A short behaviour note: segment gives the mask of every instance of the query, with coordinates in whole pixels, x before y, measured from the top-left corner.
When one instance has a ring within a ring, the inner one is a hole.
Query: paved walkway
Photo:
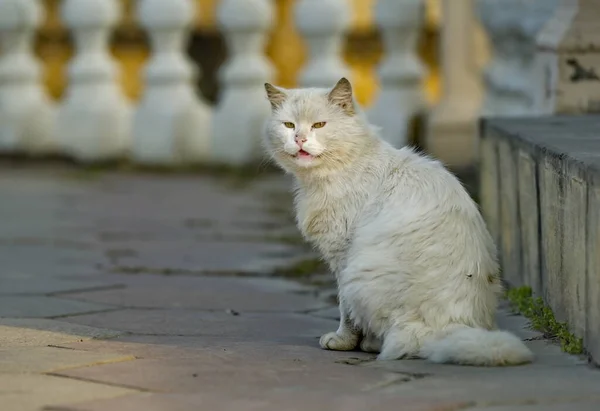
[[[562,354],[558,348],[527,329],[522,317],[501,314],[502,325],[519,333],[539,356],[535,365],[496,369],[434,365],[421,361],[374,362],[372,354],[328,352],[318,348],[318,336],[337,327],[337,315],[331,281],[299,241],[289,217],[290,204],[283,178],[266,177],[253,181],[230,177],[115,174],[68,170],[15,170],[4,167],[0,175],[0,405],[2,411],[56,410],[71,411],[147,411],[228,410],[271,411],[330,410],[481,411],[600,410],[600,371],[591,369],[580,359]]]

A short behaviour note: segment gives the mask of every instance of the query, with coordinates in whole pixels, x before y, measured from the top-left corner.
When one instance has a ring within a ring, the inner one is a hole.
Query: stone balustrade
[[[151,50],[143,71],[143,89],[139,101],[129,101],[119,86],[119,69],[109,51],[108,38],[122,15],[120,0],[62,0],[61,18],[74,40],[74,52],[68,67],[68,82],[65,95],[56,103],[48,98],[41,82],[40,66],[32,50],[32,37],[40,21],[39,0],[1,0],[0,7],[0,150],[4,153],[24,153],[30,155],[63,154],[85,163],[126,158],[136,163],[168,165],[211,162],[238,165],[261,160],[261,127],[270,110],[264,96],[263,82],[274,82],[274,68],[264,54],[266,39],[273,28],[276,16],[274,0],[218,0],[215,21],[224,38],[229,55],[219,70],[220,94],[214,107],[197,92],[195,85],[202,72],[188,57],[184,48],[197,12],[194,0],[140,0],[135,2],[137,22],[148,35]],[[384,55],[375,70],[380,88],[365,109],[371,121],[380,127],[383,138],[398,147],[409,143],[409,126],[417,114],[430,113],[425,141],[418,142],[453,167],[475,162],[476,124],[481,115],[525,115],[538,111],[541,89],[536,72],[538,65],[536,37],[555,10],[557,0],[438,0],[442,6],[441,72],[442,94],[439,104],[432,108],[425,98],[423,80],[428,71],[417,50],[425,22],[426,0],[373,0],[373,24],[380,32]],[[295,26],[306,47],[306,61],[297,78],[299,86],[331,87],[340,76],[353,76],[343,57],[343,43],[353,17],[350,0],[295,0],[293,8]],[[482,26],[489,40],[491,57],[484,71],[479,63],[481,51],[474,40]],[[575,13],[565,5],[561,15],[571,22]]]

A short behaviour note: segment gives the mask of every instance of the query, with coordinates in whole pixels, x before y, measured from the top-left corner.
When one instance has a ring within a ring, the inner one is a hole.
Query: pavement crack
[[[106,309],[96,310],[82,312],[65,314],[53,316],[45,317],[48,319],[61,319],[81,316],[93,314],[106,313],[117,311],[122,311],[125,309],[121,307],[116,307],[114,308],[110,308]]]
[[[206,276],[210,277],[214,276],[229,277],[269,277],[270,273],[266,272],[235,270],[196,270],[179,268],[161,267],[163,268],[139,266],[118,265],[114,265],[107,270],[113,273],[131,275],[151,275],[174,276],[182,276],[201,277]]]
[[[524,341],[532,341],[545,340],[547,339],[544,335],[534,336],[536,337],[526,338],[522,340]]]
[[[85,364],[76,365],[72,366],[66,366],[58,368],[53,369],[45,372],[46,374],[51,373],[59,373],[71,370],[86,368],[124,362],[135,361],[137,357],[130,355],[119,355],[121,356],[96,361]]]
[[[373,384],[368,385],[361,390],[364,391],[370,391],[377,390],[391,386],[405,383],[416,380],[423,379],[431,374],[418,373],[396,372],[391,373],[387,373],[384,375],[384,379]]]
[[[86,287],[71,289],[64,291],[57,291],[44,294],[44,295],[58,297],[63,296],[67,296],[70,294],[75,294],[79,293],[92,292],[112,290],[125,289],[127,286],[124,284],[113,284],[115,285],[110,285],[96,286]]]
[[[425,378],[433,375],[434,374],[426,373],[421,373],[407,372],[404,371],[400,372],[394,372],[402,375],[406,378],[408,378],[407,381],[417,380]]]
[[[373,356],[371,357],[366,358],[352,357],[344,358],[336,360],[334,362],[339,364],[354,365],[360,365],[366,363],[375,361],[375,357]]]
[[[48,344],[47,347],[61,349],[77,351],[80,351],[75,348],[62,346],[52,344]]]
[[[118,388],[134,390],[139,392],[156,393],[160,393],[161,391],[154,390],[148,389],[126,384],[115,383],[103,381],[99,381],[94,379],[89,378],[72,376],[61,374],[58,372],[48,372],[43,374],[46,375],[61,378],[74,380],[84,382],[102,385]]]

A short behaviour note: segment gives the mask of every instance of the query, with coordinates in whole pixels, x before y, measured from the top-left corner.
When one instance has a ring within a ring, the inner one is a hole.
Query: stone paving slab
[[[45,373],[56,372],[71,368],[86,367],[102,364],[134,360],[136,358],[129,355],[113,354],[102,352],[92,352],[46,346],[47,347],[24,347],[4,349],[0,349],[0,374],[13,373]]]
[[[273,179],[260,190],[232,189],[217,179],[192,176],[180,176],[174,179],[167,176],[153,175],[115,175],[107,172],[89,180],[65,179],[59,190],[55,178],[47,187],[35,181],[35,173],[17,171],[14,179],[0,179],[0,187],[5,192],[16,192],[14,198],[3,204],[2,212],[13,217],[0,230],[0,257],[5,256],[9,264],[0,269],[0,277],[7,272],[15,275],[45,273],[70,275],[83,268],[123,266],[136,269],[145,267],[154,270],[174,269],[204,271],[266,271],[289,262],[293,253],[290,247],[274,240],[297,233],[293,227],[281,225],[280,221],[268,212],[268,192],[279,179]],[[176,201],[170,196],[162,195],[166,191],[177,192]],[[230,253],[231,259],[214,259],[215,255],[221,256]],[[23,250],[23,259],[17,259],[14,254]]]
[[[51,408],[52,411],[103,411],[107,409],[115,411],[187,411],[193,409],[213,410],[218,411],[301,411],[312,410],[319,411],[323,410],[332,411],[361,411],[372,409],[384,411],[388,410],[417,411],[452,411],[465,409],[468,404],[462,403],[445,403],[432,399],[410,400],[399,400],[396,396],[353,394],[332,395],[327,393],[316,394],[312,393],[291,392],[282,394],[231,396],[225,397],[215,394],[144,394],[130,395],[111,400],[107,400],[73,406]]]
[[[122,334],[121,332],[110,330],[79,325],[61,321],[48,319],[12,318],[0,318],[0,347],[5,349],[19,347],[29,347],[53,345],[58,345],[73,342],[83,342],[92,339],[109,338],[113,338]]]
[[[511,311],[510,307],[507,301],[501,301],[500,303],[495,317],[498,328],[511,330],[517,336],[524,340],[532,341],[540,339],[544,339],[543,334],[537,331],[531,329],[529,321],[521,315],[515,314]]]
[[[62,312],[60,320],[29,318],[0,318],[0,361],[6,372],[0,371],[0,410],[5,411],[51,410],[90,411],[111,409],[116,411],[241,410],[287,411],[304,410],[384,410],[445,411],[497,407],[521,407],[525,404],[565,404],[596,400],[599,372],[588,367],[583,358],[567,356],[537,333],[529,330],[523,318],[501,311],[498,318],[500,325],[517,333],[538,355],[534,365],[500,369],[435,365],[422,361],[375,362],[373,353],[324,351],[317,346],[320,334],[337,329],[338,310],[334,305],[335,290],[327,277],[317,275],[288,281],[278,277],[292,263],[308,257],[307,248],[295,244],[297,232],[290,226],[288,185],[270,177],[238,186],[214,177],[95,173],[76,176],[45,174],[39,181],[36,172],[8,171],[0,176],[0,189],[9,201],[0,204],[0,218],[8,222],[0,228],[0,293],[0,309],[41,317]],[[19,376],[7,384],[7,376]]]
[[[114,175],[106,174],[98,180],[88,182],[83,189],[62,197],[62,203],[57,202],[53,208],[55,215],[64,221],[92,221],[97,229],[127,231],[133,234],[138,230],[164,235],[177,228],[185,228],[184,232],[200,231],[216,224],[230,226],[237,221],[244,223],[274,223],[273,217],[265,210],[265,197],[254,190],[233,190],[229,187],[220,185],[219,181],[195,176],[191,177],[179,176],[175,179],[162,176],[126,175]],[[173,197],[165,196],[165,192],[177,193],[176,202]],[[107,208],[111,208],[110,217],[106,212]],[[47,195],[42,192],[39,197]]]
[[[573,402],[566,402],[558,404],[554,403],[531,404],[525,405],[520,405],[516,404],[503,406],[483,407],[478,407],[470,408],[469,411],[596,411],[600,409],[600,401],[587,401],[584,399],[573,399]]]
[[[125,336],[124,353],[131,349],[136,355],[149,360],[90,368],[67,370],[64,375],[92,380],[97,382],[122,381],[140,388],[154,390],[158,387],[168,387],[167,391],[188,392],[216,392],[223,389],[223,398],[234,394],[242,396],[247,394],[246,390],[268,393],[288,389],[295,392],[317,392],[325,390],[336,395],[356,391],[386,393],[402,400],[417,401],[430,397],[435,392],[434,398],[445,403],[465,402],[490,405],[508,403],[520,403],[552,398],[562,401],[575,401],[572,393],[587,393],[593,395],[600,384],[600,373],[588,367],[581,358],[563,355],[557,346],[540,340],[528,343],[537,355],[536,363],[528,366],[503,368],[467,367],[432,364],[419,360],[376,362],[371,355],[354,352],[342,353],[319,350],[316,340],[297,341],[288,344],[269,342],[259,344],[254,340],[238,342],[217,338],[189,340],[183,337],[137,337]],[[89,342],[88,347],[95,344],[105,344],[104,349],[110,349],[110,342]]]
[[[330,307],[319,310],[317,310],[309,312],[309,315],[317,317],[325,318],[337,321],[339,321],[340,317],[340,312],[338,307],[331,307],[330,305]]]
[[[266,268],[270,261],[274,261],[271,266],[276,268],[282,257],[292,258],[298,253],[297,249],[283,244],[249,242],[230,242],[224,243],[210,242],[196,243],[188,241],[168,242],[146,242],[140,243],[133,241],[129,245],[134,252],[119,259],[119,265],[125,268],[130,267],[139,268],[140,271],[165,271],[180,270],[200,273],[231,272],[255,272]]]
[[[0,230],[0,243],[5,245],[25,240],[31,243],[31,239],[39,239],[40,234],[45,233],[52,233],[47,235],[52,237],[44,239],[46,243],[50,243],[54,239],[65,240],[76,236],[80,242],[79,247],[87,247],[89,242],[95,239],[90,234],[94,229],[92,222],[83,220],[75,221],[67,220],[56,217],[56,213],[51,213],[40,209],[39,200],[36,204],[37,209],[27,213],[25,210],[5,211],[3,215],[10,215],[12,219],[4,222]],[[66,247],[68,243],[61,241],[59,243]]]
[[[287,361],[307,361],[341,363],[369,360],[373,359],[373,355],[357,351],[345,352],[339,352],[323,350],[318,346],[318,339],[314,337],[296,336],[259,341],[233,337],[213,336],[192,336],[136,335],[125,334],[108,340],[91,340],[66,342],[59,347],[84,351],[115,353],[123,355],[132,355],[140,359],[147,359],[166,360],[186,358],[198,359],[203,357],[208,362],[225,360],[230,362],[239,361],[248,361],[253,364],[260,362],[267,363],[272,360]]]
[[[435,393],[435,398],[444,401],[470,401],[479,405],[486,406],[509,403],[514,404],[533,403],[539,400],[573,402],[596,395],[599,382],[595,371],[586,372],[582,369],[561,367],[525,367],[521,370],[512,370],[507,371],[491,370],[466,372],[462,371],[450,374],[445,370],[433,369],[415,366],[413,372],[425,373],[428,369],[433,372],[418,380],[392,386],[385,387],[383,391],[394,394],[401,398],[409,399],[426,397]],[[392,369],[400,369],[408,372],[405,367],[396,366]]]
[[[66,399],[72,403],[82,402],[112,398],[134,393],[134,390],[119,387],[115,387],[52,376],[31,374],[0,374],[0,394],[2,410],[11,411],[39,411],[42,407],[64,403]]]
[[[243,395],[255,392],[268,393],[289,390],[308,392],[327,391],[337,394],[376,390],[380,387],[401,382],[410,377],[373,368],[352,372],[348,365],[325,361],[317,362],[313,360],[305,361],[292,359],[260,361],[212,359],[187,357],[175,359],[139,359],[130,364],[120,363],[60,371],[58,375],[102,383],[116,384],[144,390],[164,392],[203,393],[220,392],[223,397],[231,395]]]
[[[46,294],[54,294],[64,292],[71,292],[112,288],[122,285],[118,282],[103,281],[97,278],[90,280],[84,280],[72,278],[55,278],[51,276],[33,276],[22,275],[10,277],[0,277],[0,295]]]
[[[0,244],[0,260],[4,262],[0,270],[0,278],[19,278],[23,276],[68,276],[97,274],[99,268],[126,272],[139,271],[157,272],[190,271],[199,274],[215,272],[238,272],[242,273],[269,272],[280,266],[287,266],[297,259],[306,258],[307,253],[293,246],[264,240],[261,236],[247,237],[240,236],[241,239],[208,242],[209,238],[193,239],[177,238],[169,241],[161,239],[152,241],[148,240],[133,239],[123,243],[96,244],[94,249],[76,250],[55,246],[39,239],[32,241],[18,241],[13,244]],[[229,258],[222,257],[229,254]]]
[[[103,255],[102,250],[75,250],[52,246],[47,244],[43,245],[17,243],[13,245],[0,245],[0,260],[3,264],[0,268],[0,278],[10,278],[48,276],[52,277],[68,275],[88,275],[98,274],[97,265],[103,262]]]
[[[123,335],[110,340],[89,340],[82,343],[71,342],[60,346],[81,350],[90,350],[96,352],[112,352],[122,354],[131,354],[138,358],[163,360],[192,358],[196,361],[203,361],[208,365],[217,365],[223,362],[232,364],[238,361],[246,361],[252,365],[271,362],[310,362],[321,363],[325,362],[342,364],[374,360],[374,355],[356,351],[331,351],[320,349],[317,338],[309,337],[295,336],[285,339],[276,339],[260,341],[243,339],[232,337],[200,337],[178,336],[138,335]]]
[[[180,309],[160,310],[148,309],[127,309],[72,317],[69,321],[78,324],[101,328],[107,328],[137,334],[168,335],[215,336],[262,339],[274,339],[292,336],[307,336],[317,338],[323,333],[336,328],[336,322],[299,314],[267,313],[246,313],[238,315],[229,312],[221,311],[211,312]]]
[[[98,303],[139,308],[178,308],[219,311],[232,310],[238,312],[259,311],[280,312],[313,310],[329,306],[326,302],[319,300],[310,293],[311,289],[290,281],[271,278],[211,277],[159,276],[155,275],[121,276],[105,276],[124,285],[125,288],[62,294],[60,298],[65,298]]]
[[[2,296],[0,299],[0,317],[45,318],[87,313],[102,311],[115,308],[112,306],[102,304],[71,300],[48,296]]]

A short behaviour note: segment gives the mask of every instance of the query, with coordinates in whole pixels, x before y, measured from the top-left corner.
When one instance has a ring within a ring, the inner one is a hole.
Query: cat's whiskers
[[[262,158],[258,165],[258,170],[260,171],[265,170],[269,167],[269,163],[274,160],[273,159],[269,157],[266,157]]]
[[[344,161],[338,156],[330,151],[326,150],[325,150],[319,154],[319,157],[323,159],[326,162],[331,165],[335,164],[336,165],[343,165]]]

